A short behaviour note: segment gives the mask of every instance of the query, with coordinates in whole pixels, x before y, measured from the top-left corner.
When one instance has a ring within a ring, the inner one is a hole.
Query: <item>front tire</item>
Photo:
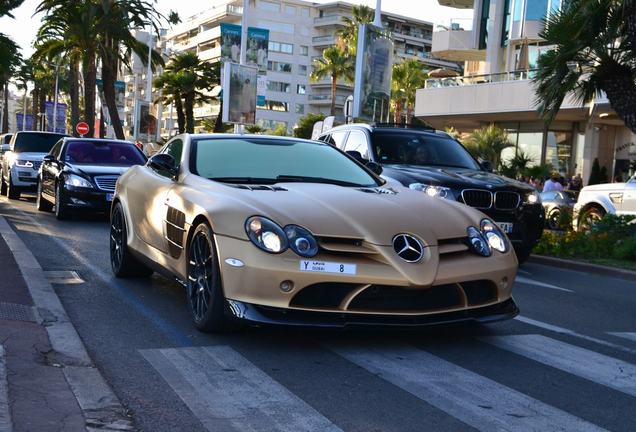
[[[520,245],[522,246],[515,247],[514,249],[519,265],[523,264],[530,256],[532,252],[532,248],[524,245]]]
[[[13,185],[11,173],[9,173],[9,181],[7,191],[7,195],[9,199],[15,200],[19,200],[21,195],[21,192],[18,187],[17,187]]]
[[[187,251],[188,267],[187,295],[188,306],[196,328],[204,332],[221,332],[229,330],[231,326],[225,312],[226,299],[223,292],[219,265],[216,253],[216,248],[211,229],[207,223],[201,223],[196,227],[189,243]]]
[[[42,197],[42,187],[41,182],[38,182],[38,186],[36,202],[36,206],[38,211],[49,212],[52,210],[52,204]]]
[[[559,222],[561,217],[561,213],[560,209],[556,208],[552,209],[546,218],[546,223],[547,227],[551,230],[555,230],[559,229]]]
[[[0,195],[5,196],[7,195],[7,185],[4,180],[3,176],[0,175]]]
[[[110,243],[110,254],[111,268],[114,275],[119,278],[144,277],[148,277],[154,272],[149,268],[140,262],[132,255],[127,243],[127,230],[122,206],[120,203],[116,203],[111,214]]]
[[[55,200],[54,209],[55,215],[58,220],[65,220],[69,218],[70,213],[64,201],[63,187],[61,182],[64,180],[60,179],[60,182],[57,183],[55,190]]]
[[[605,211],[599,208],[595,207],[590,207],[583,212],[579,217],[578,230],[584,232],[592,231],[591,230],[595,224],[601,220],[605,215]]]

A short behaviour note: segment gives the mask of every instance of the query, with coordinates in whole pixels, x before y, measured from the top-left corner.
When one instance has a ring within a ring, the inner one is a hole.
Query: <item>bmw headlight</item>
[[[472,226],[467,228],[468,241],[468,245],[471,251],[477,254],[485,257],[489,257],[492,253],[491,248],[489,244],[485,238],[480,230]]]
[[[25,168],[31,168],[34,166],[32,162],[30,161],[17,159],[16,161],[15,159],[15,166]]]
[[[425,192],[428,196],[435,197],[445,198],[450,199],[454,199],[452,192],[450,188],[440,186],[423,184],[421,183],[413,183],[409,185],[409,189]]]
[[[481,231],[483,236],[486,240],[488,244],[491,248],[500,252],[504,253],[508,251],[508,242],[506,237],[501,230],[495,223],[488,219],[483,219],[481,222]]]
[[[246,233],[253,244],[265,252],[276,254],[281,253],[288,249],[289,243],[286,234],[280,226],[274,222],[266,218],[258,216],[255,216],[248,219],[245,224]]]
[[[526,196],[526,203],[530,204],[534,204],[541,203],[541,201],[539,193],[535,191],[536,192],[532,192],[527,195]]]
[[[65,177],[65,184],[68,186],[87,188],[93,188],[93,185],[86,179],[77,175],[71,174]]]
[[[303,257],[314,257],[318,252],[318,246],[317,242],[311,233],[304,228],[294,225],[287,225],[284,229],[286,235],[291,249],[297,254]]]

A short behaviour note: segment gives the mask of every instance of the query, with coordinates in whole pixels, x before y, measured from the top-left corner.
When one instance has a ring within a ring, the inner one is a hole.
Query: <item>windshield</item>
[[[245,137],[241,138],[204,139],[193,140],[192,171],[197,175],[214,180],[235,183],[309,182],[338,184],[344,186],[378,186],[377,180],[353,161],[329,145],[298,141]]]
[[[68,143],[63,160],[67,162],[79,164],[116,165],[128,166],[137,165],[141,165],[145,163],[145,159],[141,152],[131,143],[122,143],[102,141],[72,141]]]
[[[373,135],[373,150],[377,161],[382,164],[393,164],[427,166],[441,166],[465,168],[479,170],[479,166],[467,151],[457,142],[447,137],[431,135],[417,132],[397,131],[375,131]]]
[[[16,137],[14,148],[14,152],[25,152],[48,153],[51,149],[60,139],[65,137],[67,135],[48,133],[36,133],[19,133]]]

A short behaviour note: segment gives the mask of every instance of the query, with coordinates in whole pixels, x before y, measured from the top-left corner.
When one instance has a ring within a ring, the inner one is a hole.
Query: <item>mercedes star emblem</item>
[[[404,260],[408,262],[413,263],[420,261],[422,259],[424,252],[424,247],[420,241],[414,237],[408,234],[397,234],[393,240],[393,247],[398,256],[399,256]]]

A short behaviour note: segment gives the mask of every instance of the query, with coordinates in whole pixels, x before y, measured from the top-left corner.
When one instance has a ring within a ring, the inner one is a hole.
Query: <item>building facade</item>
[[[310,79],[313,60],[322,56],[323,50],[336,44],[336,31],[343,25],[342,18],[352,14],[352,5],[344,2],[317,4],[302,0],[250,0],[247,26],[269,29],[269,45],[266,100],[265,106],[257,110],[257,123],[266,128],[274,128],[283,123],[290,133],[300,118],[308,113],[329,113],[331,102],[331,79],[314,82]],[[204,60],[216,61],[220,60],[220,22],[240,25],[242,16],[242,0],[216,0],[212,7],[188,19],[171,29],[166,36],[167,49],[173,52],[188,50],[195,52]],[[421,62],[423,68],[432,69],[443,67],[460,70],[456,62],[434,59],[431,54],[433,23],[391,14],[382,14],[383,25],[394,33],[396,47],[395,62],[413,58]],[[337,116],[342,118],[342,109],[346,98],[354,92],[350,83],[338,82],[336,100]],[[219,106],[208,103],[202,110],[201,116],[216,115]],[[164,110],[166,121],[170,118],[169,113]],[[200,124],[202,117],[195,115]]]
[[[532,158],[532,164],[549,164],[565,176],[580,174],[587,183],[594,159],[611,174],[627,179],[636,169],[636,138],[612,110],[606,98],[600,97],[583,107],[571,98],[566,98],[556,119],[548,126],[538,115],[536,109],[537,101],[532,80],[538,57],[551,47],[540,37],[544,18],[560,9],[562,0],[438,0],[441,5],[474,10],[472,22],[443,29],[433,33],[432,55],[449,60],[465,62],[464,76],[427,80],[426,87],[417,92],[415,115],[438,128],[452,126],[462,132],[468,132],[485,125],[493,123],[507,130],[515,147],[504,151],[502,159],[510,158],[520,151]]]

